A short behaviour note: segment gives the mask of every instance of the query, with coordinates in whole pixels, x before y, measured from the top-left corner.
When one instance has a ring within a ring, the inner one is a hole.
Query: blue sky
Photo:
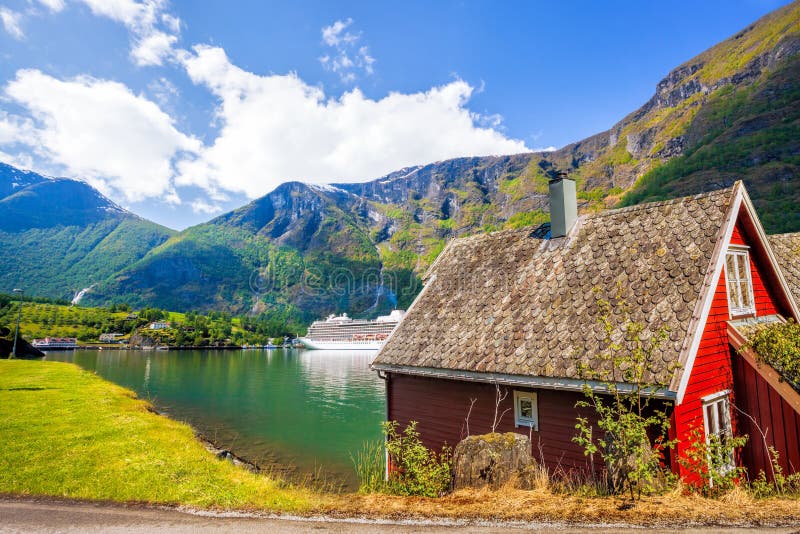
[[[783,0],[741,0],[661,3],[625,2],[324,2],[254,2],[127,0],[0,0],[0,160],[51,174],[82,178],[131,211],[176,229],[195,224],[266,193],[287,179],[323,183],[372,179],[402,167],[459,156],[510,153],[561,146],[606,129],[650,98],[658,81],[673,68],[783,4]]]

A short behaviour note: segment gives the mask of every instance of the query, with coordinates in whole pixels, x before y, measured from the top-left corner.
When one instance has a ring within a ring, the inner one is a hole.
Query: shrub
[[[771,446],[768,448],[771,464],[771,469],[773,477],[773,482],[769,482],[764,471],[760,471],[758,477],[749,483],[749,489],[755,497],[768,497],[776,495],[796,495],[800,494],[800,473],[793,473],[789,475],[785,475],[779,461],[779,454],[775,448]]]
[[[759,361],[768,364],[780,373],[781,377],[800,392],[800,325],[791,319],[786,323],[773,323],[751,335],[749,341],[744,347],[751,347],[755,352]]]
[[[591,408],[597,415],[597,425],[602,432],[595,435],[593,426],[587,417],[579,417],[576,424],[577,434],[572,440],[584,448],[584,454],[591,457],[590,465],[594,467],[594,455],[599,453],[606,465],[612,491],[627,492],[633,501],[644,492],[648,493],[657,490],[664,478],[661,466],[664,449],[674,444],[664,439],[669,429],[669,417],[664,411],[651,404],[652,397],[647,393],[667,387],[655,378],[659,375],[660,365],[659,350],[667,336],[667,329],[661,329],[649,336],[645,336],[644,325],[631,319],[630,309],[621,297],[621,287],[612,303],[597,296],[600,323],[604,332],[603,348],[589,364],[579,360],[576,365],[584,382],[583,391],[585,399],[576,402],[576,407]],[[602,383],[607,393],[599,394],[588,385],[589,380]],[[615,334],[621,328],[625,337],[617,342]],[[651,433],[658,434],[657,442],[651,445],[650,438]],[[615,317],[620,317],[620,326],[615,323]],[[621,382],[630,387],[619,388]]]
[[[746,444],[748,436],[729,436],[723,437],[712,435],[705,439],[703,430],[697,426],[689,433],[689,444],[684,450],[682,455],[678,456],[678,461],[689,474],[701,482],[701,484],[687,487],[701,493],[706,496],[714,497],[722,495],[730,490],[745,477],[745,470],[741,467],[730,467],[730,458],[734,456],[737,450]]]
[[[410,422],[401,433],[397,421],[389,421],[384,423],[383,431],[386,436],[386,447],[389,456],[391,467],[385,489],[390,493],[398,495],[414,495],[430,497],[439,497],[449,490],[451,482],[451,462],[452,454],[449,447],[445,446],[439,454],[428,449],[421,443],[415,421]]]

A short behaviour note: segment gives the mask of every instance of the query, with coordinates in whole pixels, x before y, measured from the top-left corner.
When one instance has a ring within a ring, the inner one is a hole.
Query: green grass
[[[83,499],[194,505],[201,507],[263,509],[282,511],[304,511],[314,505],[314,496],[310,491],[291,487],[275,479],[251,473],[209,453],[195,437],[190,426],[153,413],[148,403],[139,399],[130,391],[110,383],[71,364],[39,361],[1,360],[0,365],[0,433],[3,445],[0,449],[0,493],[55,496]]]
[[[374,493],[382,491],[385,486],[385,474],[386,473],[384,440],[365,442],[362,446],[355,454],[351,453],[351,457],[359,482],[359,493]]]
[[[83,341],[96,341],[100,334],[104,332],[117,332],[128,333],[138,323],[134,321],[126,321],[129,312],[112,312],[104,308],[91,308],[56,304],[24,303],[21,320],[20,331],[24,336],[31,339],[50,336],[61,337],[76,337]],[[0,308],[0,326],[13,327],[18,309],[19,303],[15,302],[11,305]]]
[[[519,212],[512,215],[505,224],[505,228],[512,228],[514,229],[537,225],[550,221],[549,213],[546,213],[541,210],[536,209],[528,212]]]

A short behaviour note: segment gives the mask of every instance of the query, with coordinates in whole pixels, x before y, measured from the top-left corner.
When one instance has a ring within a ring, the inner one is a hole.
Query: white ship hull
[[[344,341],[339,342],[335,341],[322,341],[312,340],[308,338],[299,338],[299,341],[303,344],[306,349],[319,350],[371,350],[375,351],[380,349],[384,344],[386,340]]]

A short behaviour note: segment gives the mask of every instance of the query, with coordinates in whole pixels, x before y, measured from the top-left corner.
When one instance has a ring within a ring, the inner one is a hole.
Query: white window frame
[[[726,256],[725,266],[726,284],[726,290],[728,298],[728,303],[731,317],[756,314],[755,299],[752,281],[749,253],[747,247],[729,247]],[[739,273],[738,268],[739,262],[734,260],[733,263],[735,272],[730,272],[728,258],[731,256],[736,256],[743,257],[746,268],[746,273]],[[742,305],[741,282],[746,282],[750,295],[751,304],[748,306]],[[731,287],[732,283],[736,289],[732,295],[731,291]]]
[[[533,392],[514,390],[514,407],[515,427],[519,427],[523,426],[528,427],[535,431],[538,431],[538,400],[537,393]],[[521,401],[525,399],[530,400],[532,407],[532,417],[523,417],[521,413]]]
[[[710,443],[710,438],[712,434],[730,440],[733,436],[731,416],[730,390],[724,390],[702,398],[703,417],[706,443]],[[728,473],[736,468],[735,458],[732,450],[731,452],[729,462],[720,469],[722,473]],[[711,420],[709,420],[709,407],[713,407],[711,411]],[[719,420],[720,410],[723,415],[723,421]],[[722,404],[722,410],[718,409],[720,404]]]

